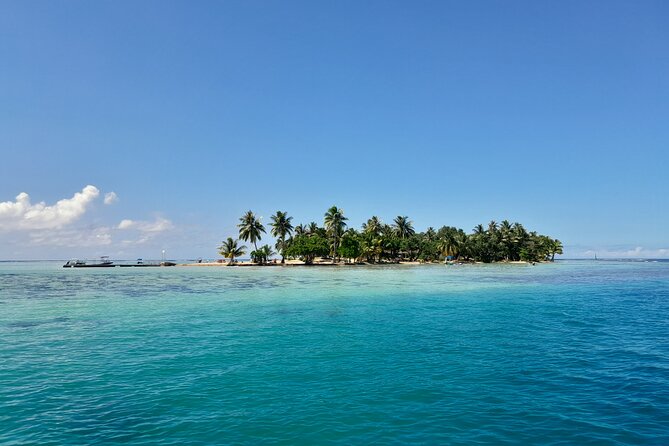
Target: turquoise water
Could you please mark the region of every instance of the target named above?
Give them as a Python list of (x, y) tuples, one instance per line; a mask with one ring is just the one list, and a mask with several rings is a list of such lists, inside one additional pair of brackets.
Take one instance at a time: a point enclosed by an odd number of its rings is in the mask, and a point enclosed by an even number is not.
[(186, 268), (63, 270), (58, 263), (0, 263), (0, 444), (305, 444), (669, 444), (669, 263), (564, 261), (543, 265), (368, 267), (340, 268)]

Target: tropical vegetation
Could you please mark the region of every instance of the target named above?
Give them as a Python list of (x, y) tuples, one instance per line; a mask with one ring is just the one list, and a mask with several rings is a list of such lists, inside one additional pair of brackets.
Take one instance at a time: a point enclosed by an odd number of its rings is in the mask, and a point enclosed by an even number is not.
[[(563, 245), (559, 240), (527, 230), (519, 223), (489, 221), (487, 225), (480, 224), (474, 227), (470, 233), (452, 226), (443, 226), (438, 229), (430, 227), (423, 232), (417, 232), (409, 217), (400, 215), (393, 219), (392, 224), (386, 224), (377, 216), (370, 217), (359, 230), (349, 227), (343, 209), (333, 205), (324, 214), (322, 226), (315, 222), (293, 226), (291, 217), (284, 211), (277, 211), (271, 218), (271, 235), (276, 238), (275, 247), (283, 264), (286, 258), (303, 260), (307, 265), (313, 263), (318, 257), (334, 262), (394, 263), (404, 261), (436, 262), (441, 261), (474, 262), (526, 261), (530, 262), (553, 261), (556, 254), (563, 254)], [(275, 253), (268, 244), (258, 248), (257, 243), (265, 232), (265, 228), (252, 211), (248, 211), (241, 217), (238, 226), (240, 239), (252, 243), (255, 249), (249, 254), (254, 263), (267, 263)], [(232, 261), (244, 253), (245, 246), (237, 246), (237, 241), (229, 237), (220, 248), (220, 253)]]
[(260, 241), (262, 237), (261, 234), (265, 232), (265, 228), (261, 223), (259, 218), (257, 218), (253, 212), (249, 210), (240, 219), (240, 223), (237, 225), (239, 229), (239, 237), (243, 240), (252, 242), (256, 251), (257, 249), (257, 241)]
[(254, 263), (264, 264), (268, 262), (269, 258), (275, 253), (270, 246), (266, 244), (250, 253), (251, 259)]
[(232, 237), (228, 237), (222, 244), (219, 248), (219, 253), (229, 260), (227, 264), (231, 264), (234, 262), (234, 258), (244, 255), (246, 247), (238, 244), (238, 240), (234, 240)]
[(345, 222), (348, 220), (344, 215), (342, 210), (334, 206), (328, 209), (324, 216), (324, 223), (325, 231), (330, 243), (330, 254), (334, 263), (336, 257), (340, 255), (338, 248), (340, 247), (340, 242), (344, 232), (345, 227), (347, 226)]
[(285, 253), (287, 237), (290, 237), (293, 231), (292, 221), (292, 217), (289, 217), (286, 212), (278, 211), (271, 217), (272, 222), (271, 224), (271, 235), (277, 238), (277, 241), (275, 247), (281, 254), (281, 263), (285, 263)]

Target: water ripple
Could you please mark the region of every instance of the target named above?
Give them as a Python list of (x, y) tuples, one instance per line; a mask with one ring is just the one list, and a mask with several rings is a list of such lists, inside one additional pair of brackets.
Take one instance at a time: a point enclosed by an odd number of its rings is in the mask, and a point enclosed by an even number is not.
[(17, 444), (281, 444), (669, 444), (669, 263), (568, 263), (551, 265), (521, 266), (338, 268), (175, 268), (162, 270), (67, 271), (51, 267), (0, 266), (0, 443)]

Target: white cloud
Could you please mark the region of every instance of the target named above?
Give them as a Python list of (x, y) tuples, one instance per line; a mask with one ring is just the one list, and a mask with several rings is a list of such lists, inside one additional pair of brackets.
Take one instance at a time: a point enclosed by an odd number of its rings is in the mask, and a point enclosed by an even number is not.
[(125, 219), (120, 222), (117, 228), (121, 230), (135, 229), (143, 233), (160, 233), (172, 229), (174, 226), (170, 220), (161, 217), (157, 217), (153, 222), (145, 221), (134, 221), (129, 219)]
[(127, 219), (125, 219), (121, 221), (117, 227), (119, 229), (123, 230), (127, 229), (131, 229), (135, 223), (133, 220)]
[(73, 248), (80, 247), (85, 247), (108, 246), (112, 244), (112, 236), (110, 228), (106, 227), (97, 227), (93, 228), (65, 229), (46, 231), (41, 231), (30, 234), (29, 243), (34, 246), (49, 246)]
[(116, 192), (101, 193), (96, 186), (88, 185), (78, 192), (69, 197), (48, 203), (44, 201), (33, 203), (28, 193), (22, 192), (12, 201), (0, 202), (0, 259), (20, 258), (64, 258), (103, 255), (118, 255), (122, 252), (130, 256), (144, 256), (157, 253), (180, 242), (179, 229), (169, 219), (157, 214), (152, 218), (134, 220), (130, 219), (121, 220), (118, 224), (100, 221), (93, 212), (96, 199), (109, 205), (119, 201)]
[(106, 205), (110, 205), (118, 201), (118, 197), (116, 193), (112, 191), (105, 194), (104, 199), (104, 204)]
[(15, 201), (0, 202), (0, 229), (9, 231), (18, 230), (58, 229), (79, 219), (86, 211), (88, 207), (99, 195), (99, 190), (94, 186), (88, 185), (79, 192), (75, 193), (72, 198), (62, 199), (53, 205), (48, 205), (44, 202), (32, 204), (29, 195), (23, 192), (18, 195)]
[[(157, 239), (164, 240), (162, 235), (174, 229), (174, 224), (166, 218), (159, 217), (152, 221), (133, 220), (127, 219), (123, 220), (116, 226), (93, 225), (45, 229), (38, 229), (20, 232), (10, 236), (15, 244), (23, 245), (26, 249), (33, 248), (43, 250), (49, 248), (58, 249), (56, 256), (62, 257), (61, 253), (75, 249), (103, 248), (106, 252), (114, 247), (147, 246), (154, 248), (153, 244)], [(122, 232), (126, 236), (119, 241)]]
[(121, 246), (142, 245), (147, 244), (154, 239), (160, 234), (174, 229), (173, 223), (167, 219), (162, 217), (158, 217), (153, 221), (146, 221), (126, 219), (122, 220), (117, 226), (116, 229), (122, 231), (133, 234), (136, 238), (129, 238), (121, 241)]

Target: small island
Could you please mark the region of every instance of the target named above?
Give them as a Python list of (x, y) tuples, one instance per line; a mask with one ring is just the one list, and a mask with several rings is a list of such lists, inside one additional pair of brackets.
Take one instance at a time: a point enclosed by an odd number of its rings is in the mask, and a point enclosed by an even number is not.
[[(429, 226), (425, 232), (416, 232), (412, 221), (406, 216), (397, 216), (390, 225), (373, 216), (358, 230), (347, 226), (347, 218), (341, 208), (333, 206), (325, 212), (322, 227), (315, 222), (293, 226), (292, 219), (286, 212), (278, 211), (271, 217), (270, 234), (277, 239), (274, 248), (267, 244), (258, 246), (266, 229), (258, 217), (250, 210), (240, 218), (238, 238), (228, 237), (219, 248), (219, 252), (227, 261), (222, 259), (212, 263), (198, 263), (204, 265), (246, 266), (251, 265), (346, 265), (372, 264), (475, 263), (516, 262), (529, 263), (553, 261), (556, 254), (562, 254), (563, 246), (559, 240), (527, 230), (519, 223), (511, 223), (505, 220), (500, 223), (492, 221), (486, 226), (478, 224), (469, 235), (464, 230), (450, 226), (443, 226), (438, 229)], [(251, 262), (240, 262), (236, 260), (247, 253), (247, 247), (241, 241), (253, 244), (253, 248), (249, 253)], [(270, 258), (275, 255), (280, 255), (280, 260)]]

